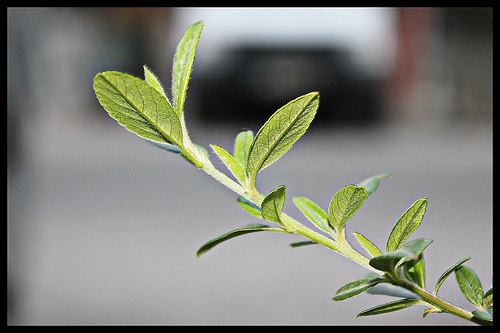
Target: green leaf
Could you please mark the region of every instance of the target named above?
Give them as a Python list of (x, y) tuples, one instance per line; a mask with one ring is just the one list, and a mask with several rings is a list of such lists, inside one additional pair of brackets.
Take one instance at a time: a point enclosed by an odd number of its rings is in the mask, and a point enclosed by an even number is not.
[(317, 244), (316, 242), (312, 241), (303, 241), (299, 242), (292, 243), (289, 245), (293, 248), (300, 247), (304, 246)]
[(476, 307), (481, 310), (484, 310), (483, 305), (483, 298), (484, 296), (480, 280), (473, 270), (466, 266), (462, 266), (455, 271), (456, 279), (462, 292), (467, 299)]
[(422, 252), (417, 261), (411, 261), (403, 265), (405, 277), (409, 280), (417, 284), (420, 288), (425, 289), (425, 272), (424, 257)]
[(285, 199), (285, 186), (280, 186), (275, 190), (271, 191), (264, 199), (261, 206), (262, 215), (266, 221), (281, 223), (281, 217)]
[(163, 143), (154, 141), (148, 139), (144, 139), (148, 142), (153, 145), (157, 147), (165, 150), (171, 152), (179, 154), (183, 152), (176, 146), (172, 144), (167, 143)]
[(418, 299), (412, 298), (408, 298), (399, 300), (379, 305), (363, 311), (357, 314), (355, 318), (363, 316), (368, 316), (381, 314), (388, 313), (407, 308), (414, 305), (420, 304), (422, 302)]
[(177, 46), (174, 58), (172, 73), (172, 88), (173, 106), (179, 119), (182, 113), (188, 86), (195, 57), (196, 49), (203, 26), (203, 21), (200, 21), (188, 27)]
[(197, 258), (203, 254), (211, 249), (217, 245), (223, 242), (232, 238), (250, 233), (263, 231), (267, 231), (280, 232), (286, 233), (286, 231), (280, 228), (276, 228), (270, 227), (266, 225), (260, 224), (251, 224), (242, 228), (233, 230), (204, 244), (197, 252)]
[(328, 219), (330, 226), (337, 230), (339, 232), (366, 200), (368, 195), (364, 188), (353, 185), (349, 185), (339, 190), (333, 197), (330, 203)]
[(249, 150), (247, 162), (247, 173), (249, 178), (250, 184), (254, 183), (258, 172), (275, 162), (289, 150), (293, 145), (306, 131), (314, 117), (319, 104), (319, 95), (316, 91), (299, 97), (293, 100), (275, 112), (259, 130), (254, 139)]
[(475, 310), (471, 312), (477, 317), (481, 319), (489, 322), (493, 322), (493, 306), (491, 306), (484, 310)]
[(245, 198), (241, 196), (237, 199), (238, 204), (246, 211), (252, 215), (259, 218), (263, 219), (262, 213), (260, 208)]
[(357, 240), (363, 247), (372, 257), (376, 257), (382, 255), (382, 252), (370, 241), (361, 234), (359, 233), (354, 232), (353, 235), (355, 236)]
[(426, 239), (416, 239), (409, 242), (399, 249), (399, 250), (381, 255), (371, 259), (369, 262), (370, 266), (385, 272), (394, 273), (396, 269), (397, 269), (404, 264), (412, 260), (417, 261), (420, 255), (432, 242), (432, 240)]
[(412, 233), (417, 229), (421, 222), (425, 213), (426, 208), (427, 204), (427, 200), (425, 198), (417, 200), (410, 208), (409, 207), (406, 211), (400, 218), (394, 226), (388, 238), (386, 248), (386, 252), (392, 252), (400, 248), (405, 242)]
[(167, 100), (171, 107), (170, 101), (169, 100), (160, 81), (154, 73), (145, 65), (143, 67), (144, 69), (145, 81), (163, 95)]
[(341, 301), (350, 298), (359, 294), (371, 288), (383, 280), (380, 276), (368, 276), (351, 282), (345, 285), (338, 290), (333, 298), (334, 301)]
[(383, 175), (379, 175), (368, 178), (358, 184), (357, 185), (357, 186), (362, 187), (364, 187), (368, 195), (369, 195), (374, 192), (377, 188), (379, 184), (380, 179), (386, 177), (393, 177), (392, 174), (381, 174)]
[(483, 298), (483, 307), (486, 308), (490, 307), (493, 303), (493, 288), (490, 288), (485, 294)]
[(328, 214), (317, 204), (311, 200), (307, 198), (303, 197), (294, 197), (293, 200), (295, 204), (308, 219), (317, 227), (321, 230), (326, 231), (328, 234), (331, 230), (328, 223)]
[(244, 169), (232, 155), (223, 148), (219, 146), (215, 145), (209, 145), (217, 155), (241, 184), (243, 185), (245, 184), (246, 174)]
[(182, 149), (183, 145), (183, 137), (181, 124), (174, 111), (165, 97), (154, 88), (144, 81), (140, 79), (127, 74), (111, 71), (96, 74), (94, 78), (93, 88), (100, 103), (110, 116), (116, 120), (122, 126), (141, 137), (149, 140), (161, 143), (173, 144)]
[(246, 171), (246, 166), (248, 155), (253, 139), (253, 133), (250, 129), (239, 133), (236, 137), (234, 145), (234, 157), (243, 168)]
[(442, 274), (437, 281), (433, 292), (434, 295), (437, 295), (439, 289), (445, 280), (456, 270), (461, 267), (462, 264), (471, 259), (470, 257), (469, 257), (458, 262), (451, 267)]

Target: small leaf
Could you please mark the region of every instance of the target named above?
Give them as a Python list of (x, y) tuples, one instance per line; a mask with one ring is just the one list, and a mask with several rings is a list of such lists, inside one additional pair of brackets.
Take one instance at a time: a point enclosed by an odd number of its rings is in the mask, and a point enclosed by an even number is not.
[(113, 118), (121, 125), (130, 131), (141, 137), (155, 142), (173, 144), (182, 149), (183, 145), (183, 137), (181, 124), (174, 111), (165, 97), (154, 88), (144, 81), (130, 75), (118, 72), (109, 71), (96, 74), (94, 78), (93, 88), (100, 103), (107, 112)]
[(331, 230), (328, 224), (328, 214), (317, 204), (311, 200), (307, 198), (303, 197), (294, 197), (293, 200), (295, 204), (308, 219), (317, 227), (321, 230), (329, 233)]
[(262, 213), (260, 208), (248, 200), (241, 196), (237, 199), (238, 204), (246, 211), (252, 215), (259, 218), (263, 219)]
[(483, 307), (486, 308), (490, 307), (493, 303), (493, 288), (490, 288), (485, 294), (483, 298)]
[(484, 296), (480, 280), (473, 270), (466, 266), (462, 266), (455, 271), (455, 275), (460, 288), (465, 297), (476, 307), (481, 310), (483, 310), (483, 296)]
[(316, 242), (312, 241), (301, 241), (303, 242), (298, 242), (292, 243), (289, 245), (293, 248), (300, 247), (304, 246), (317, 244)]
[(277, 110), (259, 130), (254, 139), (249, 150), (247, 162), (247, 172), (251, 185), (255, 182), (256, 177), (259, 172), (276, 161), (288, 151), (293, 145), (306, 131), (315, 116), (319, 103), (319, 95), (316, 91), (299, 97)]
[(368, 178), (358, 184), (357, 186), (365, 188), (366, 191), (368, 195), (369, 195), (374, 192), (377, 188), (379, 184), (380, 179), (386, 177), (392, 177), (392, 174), (381, 174), (383, 175), (379, 175)]
[(484, 310), (475, 310), (471, 312), (477, 317), (481, 319), (489, 322), (493, 322), (493, 306), (491, 306)]
[(182, 113), (188, 86), (195, 57), (196, 49), (203, 26), (203, 21), (200, 21), (188, 27), (178, 44), (175, 52), (172, 73), (172, 88), (173, 106), (179, 119)]
[(148, 142), (153, 145), (157, 147), (165, 150), (171, 152), (179, 154), (183, 152), (176, 146), (172, 144), (167, 143), (163, 143), (154, 141), (148, 139), (144, 139)]
[(404, 264), (412, 260), (417, 261), (420, 255), (432, 242), (432, 240), (426, 239), (418, 239), (411, 241), (406, 244), (398, 250), (393, 252), (387, 253), (371, 259), (369, 262), (370, 266), (385, 272), (394, 273), (396, 269), (397, 269)]
[(368, 316), (381, 314), (388, 313), (407, 308), (414, 305), (422, 303), (419, 299), (411, 298), (407, 298), (405, 299), (399, 300), (379, 305), (363, 311), (357, 314), (355, 318), (363, 316)]
[(248, 155), (253, 139), (253, 133), (250, 129), (239, 133), (236, 137), (234, 145), (234, 157), (243, 168), (246, 171), (246, 166)]
[(425, 289), (425, 272), (424, 257), (422, 253), (417, 261), (411, 261), (403, 265), (405, 277), (409, 280), (417, 284), (420, 288)]
[(412, 233), (417, 229), (421, 222), (425, 213), (426, 208), (427, 204), (427, 200), (425, 198), (417, 200), (410, 208), (409, 207), (406, 211), (400, 218), (394, 226), (389, 236), (386, 247), (386, 252), (392, 252), (400, 248), (405, 242)]
[(285, 197), (285, 186), (280, 186), (275, 190), (271, 191), (264, 199), (261, 206), (262, 215), (266, 221), (281, 223), (282, 210), (284, 205)]
[(217, 155), (241, 184), (244, 185), (245, 183), (246, 175), (245, 171), (242, 166), (238, 163), (232, 155), (223, 148), (219, 146), (215, 145), (209, 145)]
[(270, 227), (266, 225), (260, 224), (251, 224), (242, 228), (233, 230), (204, 244), (197, 252), (197, 258), (203, 254), (211, 249), (217, 245), (225, 241), (238, 236), (250, 233), (262, 231), (285, 232), (287, 232), (280, 228), (276, 228)]
[(361, 206), (365, 201), (368, 195), (365, 189), (354, 185), (350, 185), (343, 188), (336, 193), (330, 202), (328, 219), (330, 226), (337, 230), (338, 233)]
[(369, 277), (365, 277), (351, 282), (345, 285), (338, 290), (333, 298), (334, 301), (341, 301), (350, 298), (359, 294), (371, 288), (383, 280), (380, 276), (370, 276)]
[(437, 281), (433, 292), (434, 295), (437, 295), (439, 289), (443, 283), (456, 269), (460, 268), (462, 264), (471, 259), (470, 257), (469, 257), (458, 262), (451, 267), (442, 274)]
[(154, 88), (164, 96), (171, 107), (170, 101), (169, 100), (160, 81), (154, 73), (145, 65), (143, 66), (144, 70), (145, 80), (148, 84)]
[(387, 283), (381, 283), (366, 291), (368, 294), (379, 295), (384, 295), (393, 297), (404, 298), (419, 298), (419, 296), (405, 288)]
[(354, 232), (353, 234), (356, 238), (357, 240), (363, 247), (372, 257), (376, 257), (382, 255), (382, 252), (370, 241), (362, 235), (359, 233)]

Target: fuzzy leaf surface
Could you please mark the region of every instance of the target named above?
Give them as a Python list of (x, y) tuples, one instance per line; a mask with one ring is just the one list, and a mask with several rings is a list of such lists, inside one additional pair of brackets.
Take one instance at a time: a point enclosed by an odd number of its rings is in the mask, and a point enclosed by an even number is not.
[(248, 153), (247, 166), (247, 173), (251, 183), (255, 182), (258, 172), (275, 162), (287, 152), (293, 145), (306, 131), (315, 116), (319, 103), (319, 95), (316, 91), (299, 97), (293, 100), (275, 112), (260, 129), (254, 138)]
[(424, 198), (418, 200), (409, 208), (405, 212), (399, 219), (394, 226), (388, 238), (386, 246), (386, 252), (392, 252), (400, 248), (405, 242), (412, 233), (417, 229), (421, 222), (425, 213), (427, 205), (427, 200)]
[(168, 99), (163, 87), (160, 81), (156, 75), (145, 65), (143, 66), (144, 70), (145, 81), (159, 92), (166, 98), (168, 103), (171, 105), (169, 100)]
[(281, 223), (281, 217), (285, 199), (285, 186), (280, 186), (275, 190), (271, 191), (264, 199), (261, 206), (262, 215), (266, 221)]
[(311, 200), (305, 197), (294, 197), (293, 200), (295, 204), (308, 219), (317, 227), (321, 230), (326, 232), (330, 232), (331, 230), (328, 223), (328, 213), (324, 210), (317, 204)]
[(340, 231), (344, 226), (352, 217), (355, 213), (364, 203), (368, 196), (366, 190), (362, 187), (350, 185), (341, 189), (335, 194), (330, 203), (328, 219), (330, 226), (338, 231)]
[(266, 225), (260, 224), (251, 224), (242, 228), (236, 229), (229, 232), (221, 236), (211, 240), (203, 245), (197, 252), (197, 257), (198, 257), (205, 253), (217, 245), (232, 238), (250, 233), (258, 232), (262, 231), (285, 232), (283, 229), (270, 227)]
[(128, 130), (143, 138), (153, 141), (161, 143), (173, 144), (181, 148), (183, 147), (183, 137), (181, 124), (170, 104), (163, 95), (145, 81), (130, 75), (118, 72), (109, 71), (96, 74), (94, 78), (93, 88), (100, 103), (112, 118)]
[(188, 27), (178, 44), (175, 52), (172, 73), (172, 92), (173, 106), (179, 119), (182, 113), (194, 61), (197, 46), (203, 26), (203, 21), (200, 21)]
[(355, 236), (357, 240), (363, 247), (372, 257), (376, 257), (382, 255), (382, 252), (370, 241), (361, 234), (359, 233), (354, 232), (353, 235)]
[(246, 174), (244, 169), (234, 157), (222, 147), (215, 145), (210, 145), (212, 149), (221, 160), (236, 178), (241, 184), (245, 184)]
[(456, 279), (463, 294), (474, 306), (483, 311), (483, 298), (484, 296), (481, 283), (477, 275), (473, 270), (466, 266), (462, 266), (455, 271)]
[(246, 170), (246, 166), (248, 155), (253, 139), (253, 133), (250, 129), (246, 131), (243, 131), (238, 134), (235, 139), (234, 148), (234, 157), (242, 167)]

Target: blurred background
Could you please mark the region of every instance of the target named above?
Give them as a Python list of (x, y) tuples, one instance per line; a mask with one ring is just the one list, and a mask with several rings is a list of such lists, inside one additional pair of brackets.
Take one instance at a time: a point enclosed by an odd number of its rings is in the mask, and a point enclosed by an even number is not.
[[(258, 186), (264, 194), (282, 184), (287, 185), (286, 211), (301, 220), (302, 216), (289, 199), (298, 195), (308, 196), (326, 208), (334, 193), (342, 187), (381, 173), (392, 173), (394, 178), (382, 180), (379, 188), (347, 225), (348, 237), (355, 244), (352, 232), (360, 232), (382, 249), (395, 220), (416, 200), (426, 196), (430, 202), (422, 224), (412, 237), (432, 238), (434, 242), (426, 251), (427, 282), (430, 290), (443, 271), (463, 258), (473, 257), (467, 264), (480, 276), (485, 292), (492, 283), (492, 8), (7, 8), (8, 232), (8, 325), (77, 324), (178, 324), (264, 324), (319, 325), (352, 324), (469, 324), (447, 314), (431, 314), (423, 320), (419, 306), (390, 314), (354, 319), (356, 312), (394, 299), (386, 296), (364, 294), (338, 304), (330, 300), (340, 286), (366, 274), (365, 270), (342, 257), (318, 246), (291, 249), (288, 244), (302, 239), (278, 234), (254, 234), (232, 240), (196, 259), (195, 252), (207, 240), (256, 221), (237, 206), (235, 195), (175, 155), (155, 148), (117, 125), (97, 103), (91, 81), (98, 71), (117, 70), (143, 77), (142, 66), (146, 63), (169, 89), (174, 48), (187, 26), (199, 20), (205, 20), (185, 108), (192, 140), (202, 145), (217, 144), (231, 151), (235, 135), (245, 128), (256, 131), (273, 112), (293, 98), (311, 91), (321, 91), (319, 114), (305, 135), (284, 158), (258, 175)], [(454, 304), (473, 310), (459, 290), (454, 278), (448, 279), (439, 294)]]

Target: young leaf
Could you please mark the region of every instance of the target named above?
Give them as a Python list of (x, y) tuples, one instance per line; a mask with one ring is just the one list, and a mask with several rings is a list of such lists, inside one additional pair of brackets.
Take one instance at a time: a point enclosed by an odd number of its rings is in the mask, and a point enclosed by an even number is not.
[(480, 280), (473, 270), (466, 266), (462, 266), (455, 271), (455, 275), (460, 288), (465, 297), (476, 307), (481, 310), (484, 310), (483, 305), (483, 298), (484, 296)]
[(234, 157), (243, 168), (246, 171), (246, 166), (248, 155), (253, 139), (253, 133), (250, 129), (246, 131), (241, 131), (236, 137), (234, 145)]
[(172, 88), (173, 106), (179, 119), (182, 113), (191, 74), (198, 42), (203, 26), (203, 21), (200, 21), (188, 27), (177, 46), (174, 58), (172, 73)]
[(356, 238), (357, 240), (369, 254), (375, 257), (382, 255), (382, 252), (370, 241), (369, 240), (359, 233), (354, 232), (353, 234)]
[(304, 246), (317, 244), (316, 242), (312, 241), (303, 241), (299, 242), (292, 243), (289, 245), (293, 248), (300, 247)]
[(403, 265), (405, 277), (409, 280), (415, 283), (424, 290), (425, 288), (425, 272), (424, 257), (422, 252), (419, 258), (417, 261), (411, 261)]
[(381, 277), (377, 276), (368, 276), (370, 277), (365, 277), (351, 282), (345, 285), (338, 290), (333, 298), (334, 301), (339, 301), (347, 299), (357, 295), (369, 289), (377, 284), (382, 281)]
[(181, 124), (174, 111), (165, 97), (154, 88), (144, 81), (140, 79), (127, 74), (111, 71), (96, 74), (94, 78), (93, 88), (100, 103), (109, 114), (113, 118), (122, 126), (141, 137), (155, 142), (171, 144), (175, 145), (182, 149), (183, 145)]
[(404, 264), (412, 260), (417, 261), (420, 255), (432, 242), (432, 240), (426, 239), (417, 239), (412, 241), (411, 241), (406, 244), (398, 250), (393, 252), (387, 253), (371, 259), (369, 262), (370, 266), (385, 272), (393, 273), (397, 269)]
[(386, 177), (392, 177), (392, 174), (381, 174), (383, 175), (379, 175), (368, 178), (358, 184), (357, 186), (362, 187), (364, 187), (368, 195), (369, 195), (374, 192), (377, 188), (379, 184), (380, 179)]
[(412, 233), (417, 229), (421, 222), (423, 218), (426, 208), (427, 204), (427, 200), (425, 198), (417, 200), (410, 208), (409, 207), (406, 211), (400, 218), (394, 226), (388, 238), (386, 248), (386, 252), (392, 252), (400, 248), (405, 242)]
[(328, 214), (317, 204), (311, 200), (307, 198), (303, 197), (294, 197), (293, 200), (295, 204), (308, 219), (317, 227), (321, 230), (326, 231), (328, 234), (331, 230), (328, 224)]
[(461, 267), (462, 264), (471, 259), (470, 257), (469, 257), (458, 262), (451, 267), (442, 274), (437, 281), (433, 292), (434, 295), (437, 295), (439, 289), (445, 280), (456, 270)]
[(264, 199), (261, 206), (262, 215), (266, 221), (281, 223), (282, 210), (284, 205), (285, 197), (285, 186), (280, 186), (275, 190), (271, 191)]
[(235, 159), (232, 155), (223, 148), (216, 145), (210, 145), (213, 150), (222, 161), (241, 184), (244, 185), (245, 183), (246, 175), (245, 171), (241, 165)]
[(154, 73), (145, 65), (143, 67), (144, 69), (145, 81), (163, 95), (167, 100), (171, 107), (170, 101), (169, 100), (160, 81)]
[(392, 312), (410, 307), (411, 306), (422, 303), (419, 299), (411, 298), (407, 298), (405, 299), (399, 300), (379, 305), (363, 311), (357, 314), (355, 318), (363, 316), (368, 316), (382, 314)]
[(241, 196), (239, 196), (237, 200), (238, 204), (246, 211), (250, 214), (256, 217), (263, 219), (262, 213), (260, 208), (248, 200)]
[(260, 224), (251, 224), (242, 228), (233, 230), (204, 244), (197, 252), (197, 258), (203, 254), (211, 249), (215, 246), (225, 241), (238, 236), (254, 232), (265, 231), (282, 232), (286, 233), (285, 229), (270, 227), (266, 225)]
[(316, 91), (299, 97), (277, 110), (260, 129), (256, 135), (249, 149), (247, 164), (247, 173), (251, 184), (254, 183), (258, 172), (270, 165), (283, 156), (306, 131), (314, 117), (319, 104), (319, 95)]
[(367, 192), (364, 188), (353, 185), (350, 185), (343, 188), (336, 193), (330, 202), (329, 209), (328, 221), (331, 226), (339, 232), (352, 217), (357, 210), (362, 206), (368, 196)]
[(485, 309), (489, 307), (493, 304), (493, 288), (491, 288), (484, 294), (483, 301), (483, 306)]

